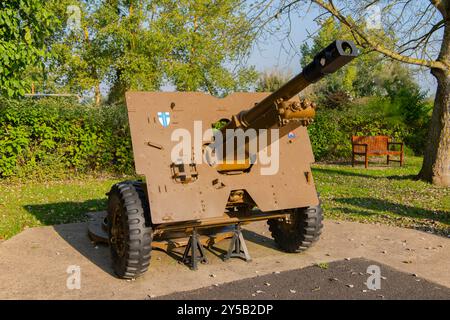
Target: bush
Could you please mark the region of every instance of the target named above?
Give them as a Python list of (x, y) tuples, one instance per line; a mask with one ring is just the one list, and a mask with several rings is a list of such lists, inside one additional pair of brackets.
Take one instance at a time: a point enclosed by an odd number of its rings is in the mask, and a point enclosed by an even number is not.
[(308, 129), (315, 157), (317, 161), (350, 159), (351, 155), (351, 135), (357, 135), (371, 136), (378, 135), (386, 135), (392, 137), (394, 140), (403, 141), (408, 134), (408, 127), (401, 122), (397, 123), (393, 123), (387, 120), (382, 112), (369, 112), (366, 103), (359, 105), (357, 104), (346, 107), (341, 110), (335, 109), (319, 109), (317, 113), (315, 121)]
[(0, 99), (0, 177), (37, 177), (65, 175), (69, 172), (86, 173), (92, 171), (101, 171), (123, 173), (131, 173), (133, 169), (133, 159), (126, 110), (124, 106), (110, 106), (98, 107), (88, 106), (62, 99), (52, 99), (34, 100), (25, 99), (19, 100)]
[[(52, 98), (40, 100), (23, 99), (19, 100), (0, 99), (0, 177), (59, 178), (75, 173), (104, 172), (126, 174), (134, 174), (134, 164), (126, 110), (124, 105), (95, 107), (63, 99)], [(358, 101), (349, 106), (338, 109), (319, 109), (314, 123), (308, 128), (316, 160), (330, 160), (349, 159), (351, 155), (351, 135), (386, 135), (405, 142), (416, 154), (422, 152), (426, 139), (426, 129), (429, 119), (429, 106), (422, 103), (413, 103), (420, 100), (406, 95), (399, 95), (396, 99), (382, 98), (371, 98)], [(400, 99), (413, 99), (412, 103), (399, 103)]]

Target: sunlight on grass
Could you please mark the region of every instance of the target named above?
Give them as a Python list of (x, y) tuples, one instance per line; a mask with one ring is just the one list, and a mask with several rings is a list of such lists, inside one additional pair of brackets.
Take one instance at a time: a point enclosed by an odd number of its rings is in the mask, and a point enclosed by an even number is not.
[(421, 158), (407, 157), (405, 166), (401, 168), (397, 165), (387, 165), (373, 164), (369, 169), (359, 166), (353, 168), (348, 165), (324, 165), (320, 164), (314, 165), (313, 169), (318, 191), (320, 192), (326, 217), (336, 219), (375, 223), (381, 223), (418, 229), (448, 236), (450, 232), (450, 188), (440, 188), (421, 181), (414, 180), (421, 167)]
[(89, 177), (84, 179), (58, 182), (53, 181), (49, 182), (15, 184), (11, 185), (3, 182), (0, 185), (0, 206), (1, 210), (0, 217), (0, 239), (10, 237), (29, 227), (84, 221), (86, 220), (85, 212), (105, 210), (107, 197), (105, 194), (108, 192), (113, 184), (125, 178), (97, 178)]

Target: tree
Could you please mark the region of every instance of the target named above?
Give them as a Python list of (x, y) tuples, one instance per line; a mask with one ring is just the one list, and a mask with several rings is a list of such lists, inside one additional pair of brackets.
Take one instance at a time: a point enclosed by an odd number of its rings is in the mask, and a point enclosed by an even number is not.
[[(407, 88), (409, 92), (421, 91), (414, 79), (413, 72), (408, 66), (395, 61), (383, 59), (383, 57), (380, 53), (369, 50), (363, 50), (358, 58), (354, 60), (346, 67), (326, 77), (320, 82), (313, 86), (313, 91), (319, 105), (330, 108), (337, 108), (347, 104), (354, 99), (373, 96), (388, 96), (393, 100), (396, 93), (391, 89)], [(315, 55), (335, 39), (352, 40), (352, 35), (347, 29), (340, 25), (337, 19), (333, 17), (329, 17), (326, 19), (317, 21), (320, 27), (317, 33), (313, 35), (311, 43), (305, 42), (300, 46), (301, 56), (301, 65), (304, 67), (311, 62)], [(385, 38), (384, 42), (390, 42), (389, 38), (380, 32), (379, 37)]]
[(292, 75), (289, 73), (284, 73), (278, 70), (272, 70), (270, 71), (266, 71), (260, 74), (257, 82), (256, 89), (257, 92), (273, 92), (277, 90), (292, 78)]
[(36, 66), (43, 65), (45, 58), (49, 56), (46, 50), (45, 41), (52, 33), (59, 23), (58, 19), (47, 10), (42, 2), (37, 0), (24, 0), (18, 1), (4, 0), (0, 2), (0, 94), (11, 97), (25, 94), (28, 88), (28, 84), (24, 76), (27, 67), (32, 65)]
[[(327, 100), (327, 96), (347, 96), (350, 98), (354, 98), (379, 94), (379, 82), (375, 80), (382, 67), (380, 55), (373, 52), (364, 52), (360, 57), (352, 62), (345, 68), (339, 70), (335, 73), (330, 75), (320, 82), (316, 90), (322, 101)], [(300, 46), (301, 58), (301, 65), (304, 67), (311, 62), (315, 55), (330, 43), (336, 39), (348, 40), (351, 39), (351, 35), (348, 31), (341, 27), (337, 21), (332, 17), (319, 21), (320, 30), (312, 37), (312, 43), (305, 42)], [(361, 77), (362, 73), (366, 76)]]
[[(161, 57), (161, 46), (148, 29), (152, 1), (100, 0), (96, 1), (78, 0), (49, 0), (49, 6), (62, 20), (63, 24), (53, 38), (52, 49), (56, 57), (52, 62), (50, 77), (64, 90), (81, 94), (93, 92), (96, 105), (101, 103), (101, 85), (109, 89), (109, 102), (119, 101), (123, 99), (125, 91), (131, 87), (141, 90), (156, 90), (162, 82), (163, 75), (158, 61)], [(79, 13), (79, 20), (77, 26), (70, 25), (73, 11), (68, 8), (75, 8)], [(148, 27), (142, 27), (145, 21)]]
[[(315, 4), (321, 10), (320, 14), (326, 14), (334, 16), (349, 33), (359, 46), (366, 50), (376, 51), (393, 60), (428, 68), (437, 81), (437, 88), (428, 137), (428, 141), (423, 164), (419, 177), (440, 186), (450, 186), (450, 0), (432, 0), (428, 1), (416, 0), (403, 1), (399, 0), (386, 1), (382, 0), (310, 0), (279, 0), (277, 5), (270, 5), (273, 1), (259, 1), (253, 10), (254, 22), (266, 26), (269, 21), (284, 19), (282, 23), (286, 23), (293, 12), (303, 10), (305, 4)], [(392, 41), (386, 42), (384, 37), (380, 37), (380, 33), (389, 37)], [(260, 13), (266, 12), (265, 17)]]
[[(257, 74), (254, 68), (246, 68), (239, 65), (240, 58), (245, 57), (248, 53), (251, 46), (251, 35), (238, 35), (239, 30), (248, 28), (249, 23), (245, 15), (243, 2), (236, 0), (215, 1), (205, 0), (164, 0), (160, 2), (161, 9), (160, 18), (155, 25), (160, 37), (166, 39), (166, 57), (164, 61), (168, 79), (181, 91), (193, 91), (200, 90), (208, 92), (214, 95), (223, 95), (231, 91), (248, 89), (250, 84), (256, 80)], [(226, 66), (232, 64), (239, 66), (233, 70)]]
[(248, 54), (251, 43), (245, 38), (236, 36), (236, 30), (246, 27), (248, 22), (244, 14), (243, 6), (238, 0), (228, 0), (216, 2), (207, 1), (143, 0), (105, 0), (89, 1), (85, 0), (73, 1), (68, 0), (60, 1), (52, 0), (54, 10), (62, 19), (67, 20), (66, 6), (75, 3), (81, 10), (81, 28), (77, 32), (67, 31), (67, 23), (63, 26), (53, 45), (53, 49), (59, 56), (54, 61), (53, 69), (56, 81), (72, 91), (94, 90), (97, 102), (100, 102), (100, 84), (109, 88), (109, 102), (113, 103), (122, 100), (126, 90), (157, 90), (165, 83), (173, 84), (179, 91), (192, 91), (201, 90), (216, 95), (221, 95), (236, 90), (245, 90), (257, 78), (254, 69), (241, 67), (238, 62)]

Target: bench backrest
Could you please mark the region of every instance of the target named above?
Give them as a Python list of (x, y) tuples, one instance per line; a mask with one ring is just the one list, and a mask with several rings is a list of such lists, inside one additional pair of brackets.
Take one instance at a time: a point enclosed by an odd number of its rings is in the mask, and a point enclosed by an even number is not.
[[(384, 152), (388, 150), (388, 143), (391, 139), (387, 136), (352, 136), (352, 144), (367, 144), (368, 146), (367, 148), (369, 153), (374, 152)], [(355, 151), (358, 152), (364, 152), (364, 147), (355, 146)]]

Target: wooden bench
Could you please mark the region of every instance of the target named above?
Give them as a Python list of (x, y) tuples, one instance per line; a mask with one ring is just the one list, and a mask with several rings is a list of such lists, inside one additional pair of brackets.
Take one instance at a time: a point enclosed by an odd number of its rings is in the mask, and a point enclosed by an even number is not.
[[(352, 136), (352, 166), (356, 165), (355, 164), (355, 156), (364, 156), (365, 160), (365, 168), (368, 168), (368, 160), (370, 156), (387, 156), (387, 164), (389, 165), (390, 162), (399, 162), (401, 167), (403, 165), (404, 157), (404, 146), (403, 142), (392, 142), (388, 136)], [(400, 150), (392, 150), (392, 146), (400, 146)], [(399, 156), (399, 160), (392, 160), (390, 157), (393, 156)]]

